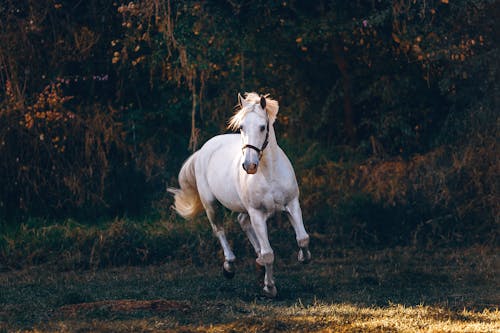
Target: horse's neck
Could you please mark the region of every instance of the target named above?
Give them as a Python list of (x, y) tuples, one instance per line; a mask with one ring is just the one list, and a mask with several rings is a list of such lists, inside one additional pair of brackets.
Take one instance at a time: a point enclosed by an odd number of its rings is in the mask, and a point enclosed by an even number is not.
[(279, 149), (276, 138), (273, 126), (270, 126), (269, 135), (269, 139), (268, 137), (269, 142), (267, 147), (266, 148), (263, 153), (262, 161), (264, 165), (269, 172), (273, 172), (276, 166), (276, 163), (279, 155)]

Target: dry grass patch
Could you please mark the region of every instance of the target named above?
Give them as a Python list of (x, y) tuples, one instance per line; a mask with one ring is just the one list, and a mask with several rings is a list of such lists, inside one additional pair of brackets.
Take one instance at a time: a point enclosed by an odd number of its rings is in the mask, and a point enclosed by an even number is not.
[[(298, 305), (283, 307), (275, 307), (271, 305), (261, 305), (249, 304), (246, 314), (238, 316), (233, 314), (233, 320), (227, 322), (206, 324), (200, 323), (182, 324), (171, 318), (154, 317), (133, 319), (111, 316), (113, 320), (106, 319), (80, 320), (73, 318), (40, 326), (29, 332), (71, 331), (118, 332), (138, 331), (157, 332), (208, 332), (213, 333), (226, 332), (406, 332), (500, 332), (500, 313), (498, 309), (487, 309), (478, 312), (469, 310), (455, 311), (440, 307), (432, 306), (405, 306), (398, 304), (393, 304), (386, 307), (367, 307), (350, 304), (318, 304), (305, 308)], [(184, 313), (192, 309), (183, 308)]]

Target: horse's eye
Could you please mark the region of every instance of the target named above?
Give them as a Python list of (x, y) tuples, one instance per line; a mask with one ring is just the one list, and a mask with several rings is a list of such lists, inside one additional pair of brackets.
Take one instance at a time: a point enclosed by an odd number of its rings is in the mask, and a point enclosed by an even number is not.
[(243, 131), (243, 125), (240, 125), (239, 130), (242, 131)]
[(261, 127), (260, 125), (260, 130), (262, 133), (265, 129), (265, 126), (263, 125)]

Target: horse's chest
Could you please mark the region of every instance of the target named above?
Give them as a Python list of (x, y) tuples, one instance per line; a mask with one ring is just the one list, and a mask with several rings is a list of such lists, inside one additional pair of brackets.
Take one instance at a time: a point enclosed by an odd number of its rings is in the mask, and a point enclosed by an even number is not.
[(271, 214), (277, 211), (283, 211), (291, 200), (298, 196), (298, 188), (293, 173), (290, 168), (278, 168), (274, 170), (263, 170), (254, 175), (248, 176), (243, 174), (244, 180), (241, 187), (243, 195), (242, 199), (246, 207), (251, 207)]
[(262, 210), (269, 212), (282, 211), (290, 200), (290, 191), (285, 188), (282, 184), (276, 183), (269, 186), (264, 187), (253, 196), (253, 206)]

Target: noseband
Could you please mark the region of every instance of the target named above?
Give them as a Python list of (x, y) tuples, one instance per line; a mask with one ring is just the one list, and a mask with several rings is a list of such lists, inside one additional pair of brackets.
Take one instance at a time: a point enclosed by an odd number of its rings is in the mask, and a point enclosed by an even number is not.
[(247, 148), (249, 148), (255, 150), (259, 155), (259, 161), (262, 157), (264, 149), (267, 147), (268, 143), (269, 133), (269, 120), (267, 120), (266, 129), (266, 134), (265, 139), (261, 148), (259, 149), (258, 147), (248, 144), (247, 144), (242, 147), (242, 151)]

